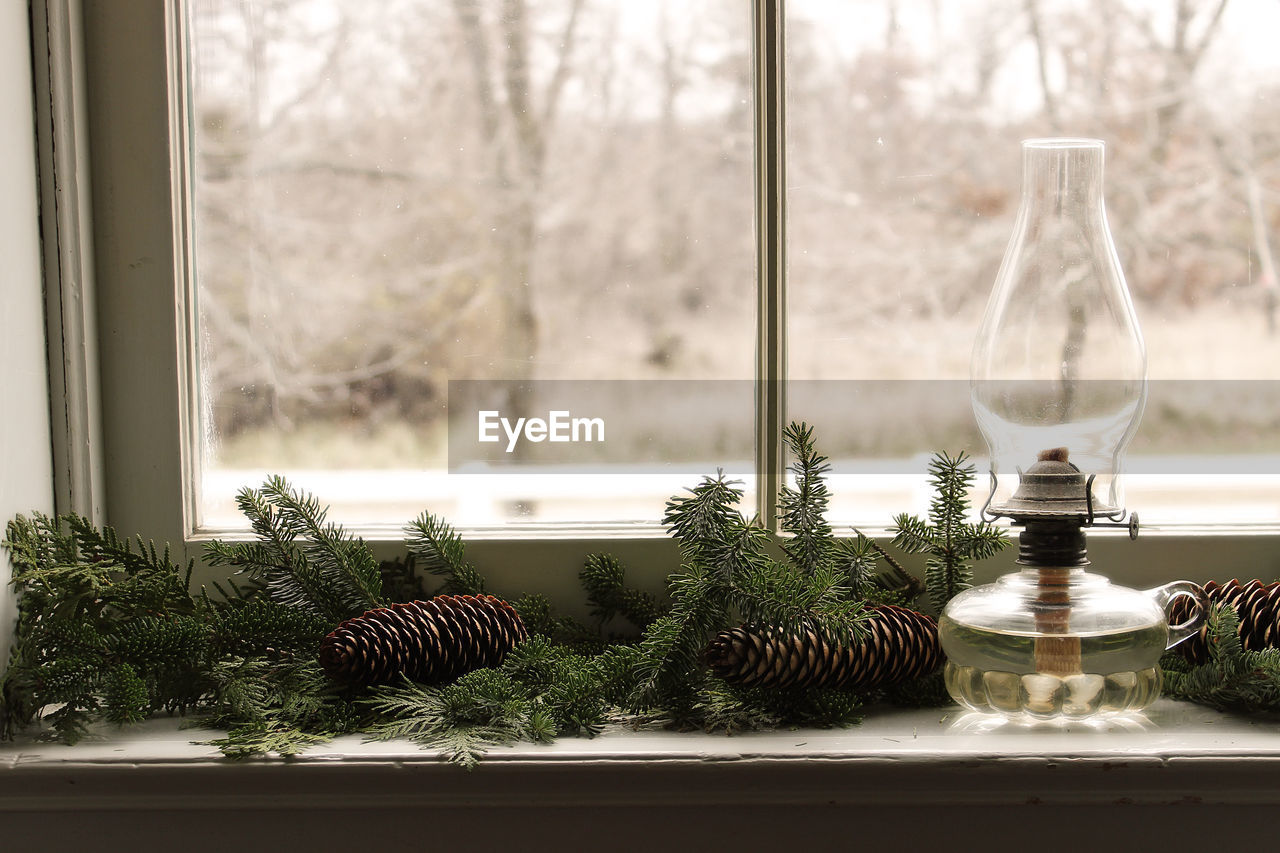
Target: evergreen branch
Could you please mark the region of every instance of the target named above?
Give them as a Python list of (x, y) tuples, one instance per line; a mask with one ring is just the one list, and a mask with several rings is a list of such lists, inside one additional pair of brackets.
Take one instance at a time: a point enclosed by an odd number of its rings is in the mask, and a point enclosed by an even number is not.
[(211, 672), (213, 687), (212, 711), (209, 722), (215, 724), (238, 721), (266, 722), (271, 712), (273, 695), (271, 677), (276, 667), (273, 663), (261, 658), (251, 659), (232, 657), (215, 662)]
[(348, 536), (341, 526), (326, 521), (326, 511), (314, 496), (292, 489), (283, 477), (270, 476), (260, 490), (245, 488), (237, 495), (237, 502), (258, 538), (257, 542), (229, 544), (215, 541), (206, 546), (206, 557), (212, 565), (233, 565), (264, 584), (269, 596), (281, 604), (302, 609), (333, 624), (382, 604), (382, 579), (379, 565), (362, 539)]
[(980, 561), (993, 556), (1008, 545), (1008, 538), (1003, 530), (987, 522), (982, 522), (977, 524), (965, 524), (960, 529), (956, 541), (956, 551), (967, 556), (967, 558)]
[(291, 607), (266, 597), (258, 597), (247, 600), (240, 606), (219, 611), (210, 615), (208, 641), (213, 657), (253, 656), (284, 653), (307, 654), (314, 652), (323, 636), (333, 627), (329, 622), (304, 609)]
[(699, 655), (708, 638), (728, 625), (729, 619), (720, 578), (698, 564), (688, 564), (668, 579), (673, 604), (671, 611), (651, 624), (639, 647), (639, 657), (635, 665), (635, 692), (627, 703), (637, 709), (680, 703), (691, 687), (706, 677)]
[(295, 657), (271, 658), (267, 657), (229, 658), (216, 662), (211, 669), (210, 699), (205, 708), (207, 714), (197, 725), (208, 728), (228, 728), (228, 737), (206, 742), (219, 747), (227, 755), (234, 758), (273, 753), (289, 755), (357, 728), (360, 722), (358, 708), (328, 680), (312, 655)]
[(590, 657), (574, 653), (541, 638), (533, 638), (515, 648), (500, 667), (534, 702), (531, 718), (540, 711), (554, 726), (553, 734), (564, 734), (594, 736), (603, 728), (609, 704), (606, 692), (612, 669), (601, 664), (610, 656), (606, 653)]
[(1234, 607), (1213, 603), (1210, 608), (1207, 623), (1209, 661), (1190, 667), (1175, 654), (1166, 655), (1162, 663), (1167, 694), (1172, 697), (1199, 703), (1221, 710), (1231, 710), (1251, 713), (1280, 711), (1280, 649), (1273, 648), (1262, 651), (1250, 651), (1243, 648), (1239, 635), (1239, 617)]
[(964, 563), (942, 557), (931, 557), (926, 562), (925, 582), (931, 605), (936, 613), (941, 613), (946, 604), (958, 594), (972, 587), (972, 573)]
[(1008, 541), (1003, 531), (987, 523), (971, 524), (967, 520), (970, 508), (969, 492), (975, 475), (975, 468), (963, 451), (954, 457), (944, 453), (936, 454), (929, 464), (930, 480), (934, 493), (930, 505), (928, 522), (905, 513), (894, 517), (894, 545), (909, 553), (927, 553), (925, 586), (932, 606), (939, 612), (951, 598), (972, 585), (972, 570), (968, 561), (990, 557), (1007, 545)]
[(833, 563), (843, 577), (852, 599), (860, 601), (866, 596), (877, 574), (875, 567), (876, 560), (880, 553), (874, 546), (874, 542), (856, 530), (856, 540), (838, 540), (833, 550)]
[(705, 564), (713, 568), (726, 584), (733, 584), (740, 573), (761, 568), (765, 565), (777, 565), (766, 555), (765, 548), (772, 539), (772, 534), (753, 521), (748, 522), (739, 516), (727, 521), (718, 539), (707, 541), (700, 552), (700, 557)]
[(599, 627), (613, 618), (618, 612), (618, 599), (625, 582), (625, 571), (620, 562), (610, 554), (589, 554), (585, 560), (583, 568), (579, 573), (579, 580), (587, 594), (588, 603), (592, 605), (592, 615), (597, 619)]
[(744, 495), (737, 486), (739, 481), (724, 480), (724, 472), (720, 470), (715, 478), (705, 477), (699, 485), (690, 490), (691, 495), (674, 497), (667, 502), (663, 522), (679, 544), (686, 559), (705, 558), (706, 552), (719, 548), (734, 537), (733, 533), (746, 525), (741, 515), (735, 508)]
[(933, 551), (936, 547), (937, 535), (933, 527), (922, 519), (903, 513), (894, 517), (891, 529), (894, 534), (893, 545), (909, 554), (919, 554)]
[(323, 587), (323, 581), (308, 564), (301, 550), (293, 545), (290, 532), (278, 524), (274, 509), (254, 490), (244, 488), (238, 496), (237, 502), (250, 521), (251, 527), (259, 537), (259, 541), (243, 543), (227, 543), (215, 540), (205, 545), (205, 560), (212, 566), (232, 566), (245, 573), (254, 582), (260, 585), (272, 599), (283, 605), (304, 610), (320, 618), (333, 619), (331, 601)]
[(430, 512), (424, 511), (405, 528), (408, 548), (413, 557), (430, 573), (446, 579), (445, 586), (439, 591), (447, 594), (478, 595), (485, 593), (484, 579), (465, 558), (465, 546), (460, 537), (450, 525)]
[(326, 588), (325, 598), (334, 603), (335, 616), (346, 618), (381, 605), (381, 575), (378, 562), (361, 538), (348, 536), (341, 526), (326, 520), (327, 511), (314, 496), (291, 488), (283, 477), (273, 476), (263, 486), (263, 493), (276, 507), (278, 519), (294, 540), (301, 539), (303, 556), (313, 567)]
[[(856, 544), (848, 545), (848, 553), (844, 558), (847, 563), (854, 561), (863, 561), (866, 565), (858, 567), (851, 567), (850, 571), (866, 572), (865, 577), (869, 577), (874, 573), (871, 568), (874, 562), (865, 562), (868, 556), (867, 551), (873, 551), (890, 566), (892, 576), (897, 582), (895, 589), (902, 590), (907, 601), (912, 601), (925, 591), (924, 584), (917, 577), (906, 570), (899, 562), (874, 540), (855, 528), (854, 531), (858, 538)], [(855, 593), (855, 598), (862, 598), (861, 594)], [(863, 587), (859, 585), (856, 589), (860, 592)], [(898, 519), (904, 519), (908, 516), (902, 515)]]
[(163, 666), (171, 662), (195, 659), (202, 653), (205, 643), (205, 626), (196, 619), (181, 615), (135, 617), (122, 624), (110, 635), (102, 639), (102, 646), (111, 655), (144, 668)]
[(381, 719), (367, 731), (370, 740), (408, 739), (427, 747), (440, 749), (449, 760), (472, 769), (488, 747), (526, 740), (545, 740), (554, 732), (546, 713), (537, 714), (526, 693), (506, 673), (490, 669), (473, 671), (446, 687), (428, 687), (411, 683), (376, 688), (366, 704)]
[(625, 587), (625, 570), (616, 558), (608, 554), (590, 554), (586, 559), (579, 578), (587, 594), (588, 603), (592, 605), (592, 614), (597, 620), (597, 629), (602, 630), (604, 625), (620, 615), (641, 631), (662, 614), (663, 610), (654, 597), (648, 593)]
[(796, 635), (812, 629), (834, 644), (848, 643), (852, 632), (857, 639), (861, 634), (858, 623), (865, 616), (861, 603), (847, 599), (847, 588), (842, 585), (834, 569), (828, 566), (811, 575), (762, 571), (744, 573), (730, 595), (743, 620), (753, 624), (766, 625), (784, 635)]
[(601, 694), (599, 676), (589, 668), (562, 666), (557, 669), (556, 676), (540, 701), (534, 713), (543, 712), (545, 721), (541, 725), (546, 735), (530, 738), (534, 740), (549, 740), (558, 735), (565, 735), (593, 737), (603, 730), (606, 720), (606, 705)]
[[(320, 611), (314, 603), (312, 594), (307, 581), (295, 574), (295, 567), (304, 562), (299, 551), (285, 559), (273, 545), (260, 541), (237, 543), (230, 543), (214, 540), (205, 545), (205, 559), (212, 566), (231, 566), (246, 574), (254, 588), (266, 590), (272, 599), (289, 606), (306, 609), (319, 615)], [(233, 580), (228, 578), (227, 583), (233, 591), (232, 597), (223, 593), (223, 598), (242, 597)]]
[(829, 560), (833, 541), (832, 530), (825, 517), (829, 502), (829, 493), (823, 477), (830, 469), (827, 458), (817, 453), (813, 441), (813, 429), (806, 424), (793, 422), (784, 429), (784, 438), (795, 458), (789, 469), (795, 476), (795, 487), (783, 486), (779, 502), (781, 528), (793, 536), (785, 543), (784, 548), (793, 565), (804, 572), (813, 573)]
[(228, 758), (238, 759), (273, 756), (289, 757), (297, 755), (309, 748), (331, 741), (334, 734), (306, 731), (301, 727), (273, 720), (235, 726), (229, 730), (226, 737), (196, 742), (217, 747)]
[(14, 572), (11, 582), (15, 585), (23, 581), (23, 573), (44, 567), (65, 566), (79, 563), (74, 539), (63, 534), (59, 519), (36, 511), (29, 516), (19, 515), (6, 524), (6, 539), (2, 544), (9, 553)]
[(693, 721), (706, 732), (734, 733), (777, 729), (783, 726), (796, 727), (829, 728), (846, 727), (860, 722), (863, 699), (856, 691), (824, 689), (788, 689), (782, 690), (734, 687), (717, 681), (710, 681), (699, 691), (693, 704)]
[(942, 533), (945, 547), (953, 547), (952, 535), (965, 523), (969, 508), (968, 492), (973, 485), (976, 469), (972, 464), (966, 464), (968, 457), (964, 451), (953, 457), (943, 451), (934, 455), (929, 464), (930, 484), (934, 490), (929, 512), (930, 521), (933, 527)]
[(194, 609), (194, 600), (188, 591), (195, 561), (190, 559), (184, 567), (173, 563), (170, 547), (166, 544), (162, 552), (158, 552), (153, 542), (144, 542), (139, 536), (136, 540), (138, 551), (133, 551), (131, 543), (120, 538), (111, 526), (97, 528), (87, 518), (72, 514), (64, 517), (70, 534), (82, 562), (110, 565), (114, 571), (124, 574), (113, 585), (112, 605), (126, 610), (161, 611), (188, 613)]
[(250, 523), (250, 527), (260, 541), (267, 555), (262, 561), (263, 566), (273, 566), (286, 573), (291, 572), (295, 565), (302, 561), (301, 554), (293, 543), (296, 533), (292, 528), (279, 522), (276, 509), (268, 499), (264, 491), (244, 487), (236, 494), (237, 507)]
[(150, 697), (147, 683), (131, 665), (123, 663), (117, 665), (106, 673), (103, 682), (105, 717), (107, 721), (119, 725), (140, 722), (150, 713)]
[[(7, 524), (7, 538), (3, 544), (10, 553), (13, 570), (10, 584), (39, 608), (27, 607), (32, 617), (41, 619), (78, 618), (87, 612), (97, 614), (112, 600), (119, 599), (124, 606), (128, 599), (117, 594), (118, 585), (129, 578), (119, 564), (104, 555), (82, 556), (75, 535), (71, 530), (73, 516), (51, 517), (37, 512), (29, 518), (19, 515)], [(156, 597), (162, 600), (167, 596), (162, 594)]]

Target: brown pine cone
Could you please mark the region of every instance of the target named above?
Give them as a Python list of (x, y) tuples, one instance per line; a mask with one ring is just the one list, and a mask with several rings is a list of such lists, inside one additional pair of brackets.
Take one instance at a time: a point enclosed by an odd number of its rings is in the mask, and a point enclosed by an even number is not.
[(896, 605), (882, 605), (872, 608), (872, 615), (866, 624), (868, 635), (863, 642), (852, 645), (832, 645), (811, 630), (792, 636), (784, 636), (771, 629), (745, 625), (722, 632), (713, 638), (705, 654), (713, 673), (731, 684), (747, 687), (785, 688), (804, 687), (874, 689), (931, 673), (943, 663), (936, 622), (929, 616)]
[(386, 684), (402, 675), (416, 682), (432, 684), (448, 681), (474, 669), (499, 665), (514, 646), (528, 637), (522, 621), (510, 604), (493, 596), (441, 595), (426, 601), (420, 600), (372, 610), (344, 622), (322, 640), (318, 661), (327, 674), (337, 680), (357, 685)]
[[(1204, 584), (1203, 588), (1212, 604), (1234, 606), (1239, 618), (1239, 635), (1245, 650), (1257, 651), (1280, 647), (1280, 582), (1265, 584), (1255, 579), (1242, 584), (1235, 578), (1225, 584), (1219, 585), (1214, 580)], [(1206, 622), (1197, 634), (1182, 642), (1177, 648), (1188, 661), (1197, 664), (1206, 662), (1209, 656), (1207, 643), (1208, 627)], [(1178, 624), (1191, 616), (1191, 599), (1179, 597), (1170, 604), (1169, 618), (1170, 624)]]

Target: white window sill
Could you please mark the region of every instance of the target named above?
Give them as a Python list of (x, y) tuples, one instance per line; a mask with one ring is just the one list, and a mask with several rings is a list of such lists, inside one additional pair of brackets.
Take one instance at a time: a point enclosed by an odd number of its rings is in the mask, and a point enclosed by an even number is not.
[[(0, 746), (0, 809), (38, 805), (49, 781), (109, 779), (126, 776), (145, 787), (147, 777), (203, 773), (198, 792), (170, 791), (172, 798), (215, 799), (223, 790), (240, 792), (268, 767), (272, 776), (306, 780), (305, 790), (314, 792), (330, 785), (356, 798), (382, 799), (385, 788), (349, 790), (347, 776), (374, 779), (378, 770), (415, 771), (425, 784), (411, 795), (426, 801), (449, 800), (465, 779), (467, 789), (492, 784), (496, 795), (503, 777), (549, 768), (580, 773), (585, 780), (604, 773), (621, 778), (643, 767), (645, 775), (669, 781), (673, 776), (654, 768), (689, 769), (728, 766), (792, 771), (789, 797), (802, 798), (808, 785), (794, 785), (805, 771), (829, 783), (823, 768), (838, 768), (842, 787), (879, 802), (928, 801), (930, 790), (952, 801), (957, 795), (951, 774), (964, 770), (964, 798), (988, 802), (1024, 802), (1052, 797), (1065, 802), (1110, 801), (1118, 792), (1162, 802), (1166, 795), (1211, 797), (1218, 802), (1280, 801), (1280, 719), (1224, 714), (1192, 704), (1162, 699), (1141, 718), (1049, 726), (1001, 725), (958, 708), (924, 709), (870, 708), (863, 723), (847, 729), (789, 731), (732, 735), (612, 729), (595, 738), (563, 738), (547, 746), (525, 743), (492, 749), (472, 774), (444, 762), (438, 754), (404, 741), (367, 743), (351, 735), (288, 759), (227, 760), (212, 748), (191, 742), (218, 736), (217, 732), (183, 727), (177, 718), (160, 718), (103, 734), (72, 747), (23, 739)], [(88, 786), (76, 792), (100, 805), (129, 807), (130, 789)], [(1238, 789), (1202, 774), (1209, 769), (1231, 769), (1232, 776), (1272, 782), (1266, 789)], [(628, 801), (668, 799), (673, 789), (629, 787)], [(1009, 779), (1043, 778), (1046, 789), (1010, 791)], [(885, 773), (911, 775), (910, 792), (883, 783)], [(588, 801), (612, 798), (608, 789), (577, 792)], [(556, 795), (524, 790), (522, 798)], [(677, 785), (682, 799), (694, 785)], [(1050, 771), (1060, 779), (1049, 786)]]
[[(488, 849), (544, 849), (530, 839), (594, 836), (598, 841), (561, 844), (560, 849), (653, 849), (653, 838), (741, 839), (735, 850), (791, 841), (846, 838), (855, 826), (920, 850), (915, 844), (954, 841), (960, 813), (965, 823), (998, 820), (1005, 832), (1028, 831), (1053, 815), (1108, 826), (1112, 838), (1130, 837), (1143, 849), (1156, 849), (1159, 838), (1186, 850), (1189, 838), (1221, 839), (1269, 817), (1280, 800), (1280, 720), (1229, 715), (1165, 699), (1149, 710), (1146, 727), (1117, 723), (1049, 729), (1010, 727), (989, 730), (954, 708), (921, 710), (871, 709), (862, 725), (844, 730), (805, 730), (733, 736), (611, 730), (600, 737), (494, 749), (470, 774), (407, 742), (364, 743), (357, 737), (344, 738), (296, 758), (232, 761), (190, 740), (214, 735), (165, 718), (117, 731), (73, 747), (25, 742), (0, 745), (0, 823), (6, 840), (30, 838), (36, 850), (69, 848), (99, 836), (145, 826), (149, 844), (180, 838), (185, 850), (221, 849), (262, 849), (313, 837), (325, 849), (428, 826), (435, 840)], [(1162, 806), (1155, 821), (1132, 818), (1147, 810), (1118, 809), (1116, 805)], [(192, 840), (192, 822), (222, 829)]]

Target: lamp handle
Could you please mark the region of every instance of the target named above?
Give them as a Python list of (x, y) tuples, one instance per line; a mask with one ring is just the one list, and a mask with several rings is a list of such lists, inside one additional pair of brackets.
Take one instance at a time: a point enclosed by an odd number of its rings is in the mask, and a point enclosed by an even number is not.
[(1170, 648), (1198, 633), (1208, 614), (1209, 604), (1208, 596), (1200, 585), (1185, 580), (1173, 582), (1157, 588), (1145, 591), (1146, 595), (1153, 599), (1165, 614), (1167, 620), (1171, 617), (1171, 604), (1179, 598), (1186, 597), (1192, 600), (1191, 614), (1182, 622), (1175, 624), (1169, 623), (1169, 637), (1166, 649)]

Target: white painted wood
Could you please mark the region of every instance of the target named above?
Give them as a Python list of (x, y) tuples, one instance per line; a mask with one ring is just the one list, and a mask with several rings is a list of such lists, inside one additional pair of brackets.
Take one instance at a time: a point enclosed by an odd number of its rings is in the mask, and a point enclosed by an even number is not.
[[(809, 849), (859, 849), (871, 840), (893, 841), (892, 850), (944, 843), (957, 850), (1008, 849), (1013, 839), (1045, 834), (1034, 850), (1194, 849), (1193, 843), (1249, 838), (1280, 803), (1280, 723), (1223, 714), (1162, 699), (1142, 722), (994, 730), (953, 710), (872, 709), (862, 726), (836, 731), (806, 730), (733, 736), (613, 730), (599, 737), (496, 749), (470, 774), (404, 742), (366, 744), (349, 737), (295, 758), (232, 762), (189, 740), (210, 735), (161, 719), (74, 747), (21, 743), (0, 747), (0, 822), (9, 838), (64, 842), (86, 832), (139, 832), (147, 850), (182, 836), (184, 849), (258, 849), (311, 838), (328, 850), (351, 844), (441, 849), (447, 843), (467, 849), (543, 849), (553, 833), (562, 849), (713, 849), (756, 850), (787, 843)], [(980, 844), (983, 830), (1000, 837)]]
[[(30, 31), (26, 3), (15, 0), (0, 3), (0, 117), (0, 173), (0, 257), (4, 267), (0, 280), (0, 507), (0, 525), (19, 512), (52, 511), (52, 477), (36, 176), (36, 155), (33, 114)], [(7, 556), (0, 556), (0, 671), (7, 660), (16, 608), (8, 586), (10, 568)]]
[(93, 189), (92, 206), (102, 407), (106, 520), (124, 531), (172, 543), (180, 557), (185, 533), (183, 509), (182, 396), (179, 356), (186, 346), (184, 289), (177, 286), (182, 270), (176, 176), (171, 172), (176, 134), (170, 124), (172, 94), (169, 88), (171, 3), (151, 0), (83, 0), (82, 7), (84, 34), (83, 60)]
[(75, 512), (101, 523), (103, 516), (102, 446), (98, 373), (98, 349), (94, 277), (86, 102), (83, 74), (83, 47), (79, 3), (72, 0), (37, 0), (31, 5), (35, 95), (44, 261), (54, 467), (55, 504), (59, 512)]
[[(1139, 765), (1152, 762), (1250, 761), (1280, 774), (1280, 718), (1221, 713), (1198, 705), (1162, 698), (1144, 713), (1083, 722), (1023, 724), (966, 712), (957, 706), (927, 709), (872, 706), (861, 724), (842, 729), (808, 729), (728, 735), (632, 729), (616, 724), (595, 738), (566, 737), (549, 744), (521, 743), (491, 750), (480, 769), (510, 765), (572, 765), (586, 762), (633, 763), (844, 761), (853, 764), (941, 764), (976, 761), (1047, 767), (1065, 762), (1130, 761)], [(457, 768), (443, 764), (439, 754), (406, 741), (366, 742), (357, 736), (343, 737), (288, 760), (261, 759), (241, 764), (225, 760), (214, 748), (195, 742), (219, 736), (221, 732), (183, 727), (182, 719), (161, 717), (123, 728), (102, 726), (94, 738), (72, 747), (25, 739), (0, 745), (0, 769), (32, 774), (42, 769), (229, 765), (249, 767), (273, 764), (379, 766), (389, 763), (440, 766), (453, 773)], [(1238, 791), (1225, 788), (1209, 793), (1213, 798), (1280, 801), (1279, 787), (1268, 791)], [(1105, 796), (1098, 790), (1079, 789), (1062, 795), (1084, 800)], [(889, 790), (868, 794), (886, 802), (900, 799), (903, 793)], [(0, 799), (1, 808), (22, 792), (8, 789)], [(974, 789), (972, 796), (985, 797), (991, 793)]]

